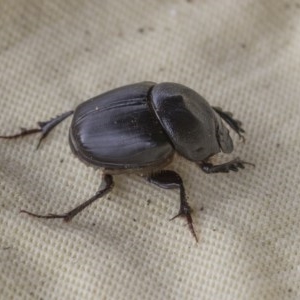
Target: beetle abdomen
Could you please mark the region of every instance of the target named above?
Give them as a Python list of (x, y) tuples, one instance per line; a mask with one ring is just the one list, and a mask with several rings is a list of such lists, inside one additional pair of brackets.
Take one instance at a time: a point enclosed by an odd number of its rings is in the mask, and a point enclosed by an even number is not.
[(149, 90), (153, 87), (154, 83), (150, 82), (144, 82), (123, 87), (111, 91), (91, 99), (83, 103), (76, 108), (70, 131), (70, 142), (73, 152), (81, 159), (90, 164), (110, 169), (139, 168), (149, 167), (163, 163), (174, 154), (174, 150), (167, 136), (164, 132), (159, 122), (150, 110), (147, 101)]

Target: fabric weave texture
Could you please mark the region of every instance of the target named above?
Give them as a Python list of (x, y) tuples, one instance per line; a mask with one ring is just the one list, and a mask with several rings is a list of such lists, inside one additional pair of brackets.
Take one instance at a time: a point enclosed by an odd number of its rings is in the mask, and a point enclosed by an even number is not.
[(0, 299), (218, 299), (300, 299), (300, 164), (300, 98), (300, 2), (292, 0), (243, 0), (206, 1), (198, 0), (108, 1), (60, 0), (45, 1), (29, 0), (1, 0), (0, 5), (0, 135), (16, 133), (20, 127), (35, 127), (37, 121), (43, 121), (74, 108), (83, 101), (116, 87), (140, 81), (177, 82), (196, 90), (211, 104), (232, 112), (237, 119), (241, 120), (246, 131), (246, 142), (242, 143), (233, 132), (235, 151), (229, 155), (218, 155), (216, 162), (225, 162), (237, 156), (256, 165), (235, 173), (206, 175), (195, 164), (178, 158), (168, 167), (182, 176), (193, 213), (194, 225), (200, 240), (196, 244), (183, 219), (168, 220), (179, 211), (179, 193), (175, 190), (163, 190), (134, 175), (116, 176), (114, 190), (70, 221), (34, 219), (18, 212), (23, 209), (42, 214), (66, 212), (93, 195), (101, 184), (101, 172), (87, 167), (72, 155), (68, 142), (69, 118), (49, 134), (37, 152), (38, 135), (15, 140), (0, 140)]

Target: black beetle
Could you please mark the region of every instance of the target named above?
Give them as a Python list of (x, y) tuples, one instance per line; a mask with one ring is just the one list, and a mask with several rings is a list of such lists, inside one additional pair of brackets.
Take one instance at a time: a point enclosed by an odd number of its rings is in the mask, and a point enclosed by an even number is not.
[(0, 136), (7, 139), (20, 137), (38, 132), (42, 133), (38, 146), (53, 128), (70, 115), (74, 113), (69, 133), (69, 141), (72, 151), (80, 160), (89, 165), (103, 169), (103, 180), (99, 190), (93, 197), (69, 212), (62, 214), (39, 215), (26, 211), (21, 211), (33, 216), (41, 218), (62, 218), (67, 222), (97, 199), (103, 196), (112, 190), (114, 184), (112, 175), (130, 172), (138, 173), (147, 177), (148, 181), (166, 189), (178, 188), (180, 192), (180, 207), (179, 212), (173, 219), (179, 216), (184, 216), (187, 220), (190, 229), (197, 242), (197, 237), (193, 227), (190, 207), (187, 201), (185, 191), (182, 180), (179, 174), (171, 170), (161, 170), (172, 161), (175, 152), (188, 160), (196, 163), (204, 172), (209, 173), (236, 171), (249, 163), (237, 158), (224, 164), (214, 165), (208, 159), (219, 152), (229, 153), (233, 151), (233, 144), (228, 130), (224, 125), (223, 120), (242, 138), (244, 132), (240, 121), (233, 119), (232, 114), (216, 107), (211, 107), (206, 100), (193, 90), (180, 84), (168, 83), (141, 82), (112, 90), (80, 104), (74, 111), (70, 111), (45, 122), (38, 122), (39, 128), (31, 129), (22, 129), (21, 133), (8, 136)]

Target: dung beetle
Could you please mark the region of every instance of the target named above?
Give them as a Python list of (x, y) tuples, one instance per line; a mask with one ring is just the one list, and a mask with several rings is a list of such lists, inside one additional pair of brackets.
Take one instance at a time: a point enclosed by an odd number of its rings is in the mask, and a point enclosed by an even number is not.
[(18, 134), (0, 137), (1, 138), (11, 139), (35, 133), (41, 132), (41, 137), (37, 147), (53, 128), (69, 116), (74, 114), (69, 132), (69, 142), (73, 153), (85, 164), (102, 169), (102, 182), (99, 189), (94, 196), (67, 213), (42, 215), (36, 214), (24, 210), (20, 211), (36, 217), (49, 219), (60, 218), (68, 221), (96, 200), (110, 192), (114, 186), (113, 175), (124, 173), (136, 173), (142, 175), (150, 182), (162, 188), (169, 189), (180, 189), (180, 208), (178, 213), (173, 219), (179, 216), (185, 217), (191, 232), (197, 241), (197, 236), (194, 230), (190, 207), (187, 200), (183, 182), (179, 174), (172, 170), (163, 169), (170, 163), (176, 153), (190, 161), (194, 162), (206, 173), (237, 171), (244, 168), (246, 164), (251, 164), (238, 158), (219, 165), (213, 165), (210, 160), (212, 156), (220, 152), (229, 153), (233, 151), (233, 143), (228, 130), (224, 122), (243, 139), (244, 130), (240, 121), (234, 119), (231, 113), (226, 112), (219, 108), (210, 106), (206, 100), (193, 90), (183, 85), (175, 83), (167, 83), (141, 82), (114, 89), (84, 102), (77, 107), (74, 111), (70, 111), (44, 122), (38, 122), (39, 127), (32, 129), (24, 129)]

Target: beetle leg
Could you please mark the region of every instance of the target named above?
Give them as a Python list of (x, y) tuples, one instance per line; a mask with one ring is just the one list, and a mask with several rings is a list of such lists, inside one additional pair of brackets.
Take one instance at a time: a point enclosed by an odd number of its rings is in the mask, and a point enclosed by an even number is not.
[(25, 213), (31, 216), (39, 218), (52, 219), (56, 218), (60, 218), (65, 219), (63, 220), (67, 222), (69, 221), (75, 216), (96, 200), (102, 197), (112, 190), (112, 189), (114, 185), (113, 178), (111, 175), (105, 174), (103, 179), (104, 179), (105, 186), (103, 188), (101, 184), (99, 191), (97, 191), (95, 195), (80, 205), (68, 212), (63, 214), (55, 214), (41, 215), (29, 212), (30, 211), (22, 210), (19, 212), (24, 213)]
[(170, 189), (179, 188), (180, 190), (180, 206), (179, 213), (170, 220), (172, 220), (180, 216), (182, 216), (186, 218), (190, 230), (192, 234), (198, 243), (198, 239), (193, 226), (193, 221), (191, 215), (191, 209), (187, 201), (184, 187), (182, 179), (179, 174), (173, 171), (169, 170), (163, 170), (152, 174), (148, 177), (148, 181), (162, 188), (166, 189)]
[(56, 117), (44, 122), (38, 122), (39, 128), (28, 129), (22, 128), (21, 127), (21, 132), (17, 134), (5, 136), (0, 136), (0, 138), (7, 139), (12, 139), (16, 138), (21, 137), (39, 132), (43, 133), (42, 134), (41, 138), (40, 138), (38, 143), (37, 148), (38, 149), (42, 141), (49, 133), (53, 128), (69, 116), (73, 114), (74, 111), (68, 111)]
[(239, 169), (244, 169), (246, 164), (253, 166), (255, 166), (254, 164), (244, 161), (239, 158), (235, 158), (234, 160), (218, 165), (214, 165), (206, 161), (201, 162), (199, 165), (202, 170), (206, 173), (210, 174), (211, 173), (227, 173), (230, 171), (235, 171), (236, 173)]
[(245, 139), (243, 135), (241, 134), (246, 132), (245, 131), (242, 127), (242, 122), (238, 120), (234, 119), (232, 114), (233, 113), (224, 111), (219, 107), (212, 107), (227, 124), (237, 133), (244, 143)]

